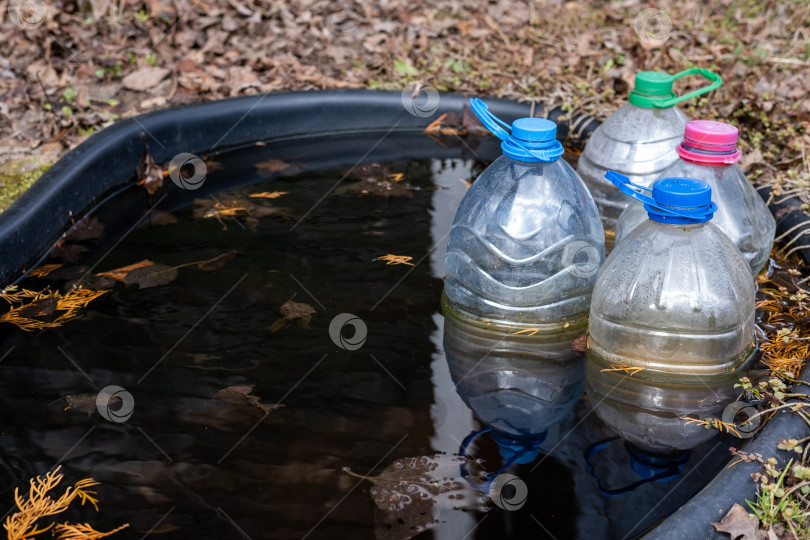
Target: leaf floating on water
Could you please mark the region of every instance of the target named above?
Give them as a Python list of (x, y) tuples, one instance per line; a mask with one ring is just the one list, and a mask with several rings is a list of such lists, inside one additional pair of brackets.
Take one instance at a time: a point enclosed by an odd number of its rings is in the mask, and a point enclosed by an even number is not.
[(720, 522), (710, 522), (718, 532), (729, 534), (732, 540), (759, 540), (765, 537), (764, 534), (760, 536), (758, 531), (759, 527), (759, 520), (754, 516), (750, 514), (739, 504), (735, 503)]
[[(487, 496), (460, 477), (460, 466), (471, 461), (455, 455), (437, 454), (431, 457), (425, 456), (398, 459), (378, 475), (364, 477), (375, 485), (369, 490), (375, 504), (382, 513), (377, 527), (377, 538), (406, 540), (413, 537), (439, 524), (437, 518), (441, 510), (461, 510), (486, 511)], [(353, 476), (364, 478), (345, 467), (344, 472)]]
[(223, 253), (211, 259), (197, 264), (197, 269), (205, 271), (213, 271), (222, 268), (225, 264), (236, 256), (237, 251), (231, 251), (229, 252)]
[(381, 261), (386, 262), (386, 265), (392, 265), (403, 264), (407, 265), (414, 266), (414, 264), (410, 262), (413, 258), (413, 257), (401, 255), (389, 254), (372, 259), (374, 261)]
[(251, 198), (262, 198), (273, 199), (290, 193), (286, 191), (275, 191), (273, 192), (263, 192), (253, 193), (248, 196)]
[(48, 265), (43, 265), (32, 270), (28, 273), (28, 277), (35, 278), (40, 278), (45, 277), (55, 270), (62, 267), (62, 264), (46, 264)]
[(66, 234), (67, 239), (74, 242), (97, 238), (101, 237), (104, 231), (104, 226), (94, 217), (85, 216), (70, 229)]
[(249, 405), (257, 407), (267, 412), (283, 407), (283, 404), (267, 404), (261, 403), (261, 398), (252, 394), (252, 391), (255, 385), (252, 384), (248, 385), (230, 386), (216, 392), (211, 398), (238, 405)]
[(73, 264), (77, 263), (84, 252), (88, 251), (87, 247), (77, 244), (66, 243), (63, 241), (52, 249), (50, 255), (53, 257), (61, 259), (64, 263)]
[(264, 161), (256, 163), (255, 167), (257, 171), (270, 173), (283, 171), (290, 168), (291, 164), (279, 159), (269, 159)]
[(175, 280), (178, 276), (178, 271), (177, 267), (170, 267), (165, 265), (153, 264), (154, 265), (142, 266), (131, 271), (126, 275), (125, 284), (129, 286), (137, 284), (139, 289), (143, 289), (152, 287), (165, 285)]
[[(79, 316), (79, 310), (87, 306), (90, 302), (108, 292), (86, 289), (72, 289), (63, 295), (57, 292), (46, 291), (38, 292), (22, 289), (18, 291), (0, 294), (0, 298), (7, 301), (12, 307), (0, 317), (0, 322), (13, 324), (26, 331), (32, 331), (61, 326), (62, 324)], [(62, 312), (57, 317), (57, 312)]]
[(159, 226), (173, 224), (178, 222), (177, 218), (173, 214), (154, 208), (152, 208), (146, 212), (148, 212), (146, 220), (149, 225)]
[(195, 199), (193, 213), (194, 217), (198, 219), (216, 219), (223, 225), (223, 229), (227, 230), (227, 225), (223, 218), (235, 218), (245, 222), (252, 227), (257, 224), (257, 218), (278, 215), (288, 215), (291, 211), (287, 208), (276, 207), (271, 204), (260, 199), (251, 200), (247, 197), (225, 193), (220, 195), (218, 199)]
[(300, 326), (308, 329), (311, 320), (311, 316), (317, 312), (312, 306), (305, 303), (294, 302), (292, 298), (281, 306), (280, 311), (282, 318), (275, 321), (269, 328), (274, 333), (279, 330), (288, 326), (294, 322)]
[(125, 283), (127, 275), (132, 271), (139, 268), (154, 265), (155, 263), (147, 259), (145, 259), (136, 263), (109, 271), (97, 273), (96, 276), (109, 278), (122, 283)]
[(86, 413), (88, 417), (93, 415), (97, 409), (96, 403), (97, 401), (97, 395), (84, 393), (75, 395), (71, 394), (65, 395), (64, 399), (67, 405), (64, 409), (66, 411), (70, 409)]
[(144, 187), (149, 195), (154, 195), (162, 188), (164, 180), (164, 172), (162, 168), (158, 166), (150, 154), (144, 133), (141, 134), (144, 146), (144, 152), (136, 168), (136, 177), (138, 181), (138, 185)]

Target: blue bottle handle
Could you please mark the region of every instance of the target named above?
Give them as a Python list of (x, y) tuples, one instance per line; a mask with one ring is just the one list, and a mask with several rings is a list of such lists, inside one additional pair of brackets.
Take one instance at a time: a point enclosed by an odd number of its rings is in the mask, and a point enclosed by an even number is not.
[(717, 207), (716, 203), (712, 202), (708, 209), (702, 212), (689, 214), (676, 211), (671, 208), (660, 205), (651, 197), (631, 188), (652, 193), (652, 190), (646, 187), (632, 183), (627, 176), (621, 174), (614, 171), (607, 171), (604, 177), (608, 180), (622, 192), (630, 197), (650, 206), (662, 214), (685, 218), (693, 220), (704, 214), (710, 214), (717, 211)]
[(480, 98), (470, 98), (470, 105), (472, 110), (485, 127), (506, 144), (515, 146), (544, 162), (552, 161), (558, 158), (562, 153), (561, 146), (555, 147), (551, 150), (537, 149), (531, 149), (522, 144), (515, 138), (510, 135), (511, 126), (498, 118), (490, 112), (487, 105)]
[(470, 101), (472, 111), (473, 111), (481, 122), (494, 134), (503, 141), (506, 141), (510, 136), (506, 129), (511, 129), (511, 126), (502, 121), (491, 113), (490, 112), (487, 105), (479, 98), (472, 98)]

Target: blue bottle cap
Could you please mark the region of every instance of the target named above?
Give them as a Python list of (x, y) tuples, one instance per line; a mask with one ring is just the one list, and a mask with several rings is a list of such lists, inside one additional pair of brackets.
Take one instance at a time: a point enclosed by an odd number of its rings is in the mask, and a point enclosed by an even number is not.
[[(647, 211), (649, 218), (657, 222), (675, 224), (689, 224), (702, 223), (711, 220), (717, 209), (717, 205), (711, 201), (711, 187), (703, 181), (689, 178), (664, 178), (655, 182), (652, 189), (637, 185), (630, 182), (628, 177), (609, 170), (604, 176), (624, 193), (631, 197), (644, 203), (644, 207)], [(651, 192), (652, 197), (643, 194), (639, 191)]]
[[(557, 125), (550, 120), (539, 118), (521, 118), (514, 121), (510, 126), (489, 112), (487, 105), (478, 98), (472, 98), (470, 102), (472, 110), (483, 124), (494, 134), (503, 141), (501, 147), (505, 155), (518, 160), (530, 162), (547, 162), (556, 161), (563, 153), (562, 144), (556, 140)], [(511, 129), (511, 134), (506, 129)]]
[(557, 127), (555, 123), (549, 120), (542, 118), (522, 118), (515, 120), (512, 124), (511, 136), (523, 142), (551, 142), (556, 140), (556, 135)]

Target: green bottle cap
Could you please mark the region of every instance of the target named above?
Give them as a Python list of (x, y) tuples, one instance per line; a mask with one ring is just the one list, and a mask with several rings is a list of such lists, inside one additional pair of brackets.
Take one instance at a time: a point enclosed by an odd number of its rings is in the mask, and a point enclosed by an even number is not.
[[(693, 68), (674, 75), (670, 75), (664, 72), (646, 71), (637, 73), (635, 79), (635, 89), (630, 91), (629, 102), (635, 106), (649, 108), (666, 108), (671, 107), (681, 102), (718, 88), (722, 83), (722, 79), (716, 74), (708, 70), (700, 68)], [(679, 97), (673, 90), (673, 84), (676, 79), (693, 74), (698, 74), (711, 81), (711, 85), (699, 89)]]

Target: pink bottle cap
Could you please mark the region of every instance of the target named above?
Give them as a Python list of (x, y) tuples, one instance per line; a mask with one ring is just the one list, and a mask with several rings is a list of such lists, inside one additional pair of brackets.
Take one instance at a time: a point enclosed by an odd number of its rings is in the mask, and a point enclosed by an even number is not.
[(738, 129), (732, 125), (721, 122), (706, 120), (694, 120), (687, 123), (685, 129), (683, 142), (676, 149), (679, 156), (684, 160), (698, 164), (716, 166), (734, 164), (740, 159), (741, 153), (736, 147), (738, 136)]

